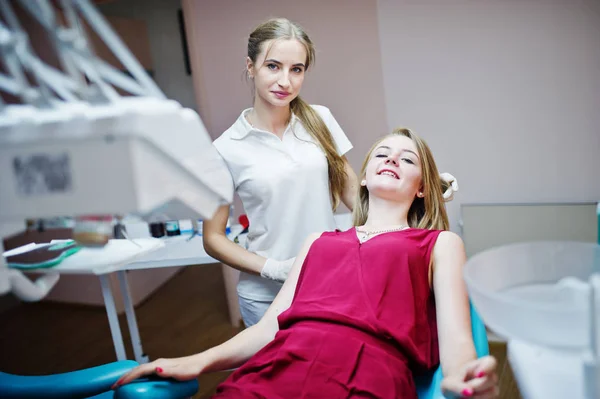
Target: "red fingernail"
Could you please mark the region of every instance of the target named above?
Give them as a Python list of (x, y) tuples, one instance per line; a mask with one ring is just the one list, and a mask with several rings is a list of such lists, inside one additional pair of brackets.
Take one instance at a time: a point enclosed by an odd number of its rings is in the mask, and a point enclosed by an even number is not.
[(163, 369), (159, 367), (156, 367), (156, 372), (161, 373), (163, 372)]
[(471, 389), (470, 389), (467, 388), (462, 391), (462, 395), (465, 396), (469, 397), (472, 396), (473, 392)]
[(487, 374), (483, 371), (482, 371), (478, 373), (477, 376), (479, 378), (480, 378), (486, 375)]

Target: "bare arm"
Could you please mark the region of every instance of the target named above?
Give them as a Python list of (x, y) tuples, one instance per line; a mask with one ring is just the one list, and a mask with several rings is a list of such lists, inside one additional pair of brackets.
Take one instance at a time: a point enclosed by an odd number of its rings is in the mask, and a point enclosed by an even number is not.
[(204, 221), (203, 226), (203, 244), (208, 255), (236, 269), (250, 273), (259, 274), (267, 259), (252, 252), (250, 252), (228, 239), (225, 233), (227, 221), (229, 217), (229, 206), (225, 205), (219, 208), (211, 220)]
[(307, 238), (295, 260), (289, 275), (278, 294), (261, 319), (257, 324), (249, 328), (230, 340), (205, 352), (206, 359), (209, 366), (205, 371), (215, 371), (238, 366), (242, 364), (261, 349), (274, 339), (275, 335), (279, 330), (278, 320), (278, 316), (289, 308), (292, 302), (303, 263), (312, 244), (319, 236), (319, 234), (313, 234)]
[(120, 378), (115, 387), (125, 384), (143, 376), (155, 373), (164, 377), (170, 377), (181, 380), (195, 379), (201, 373), (228, 369), (240, 366), (265, 346), (272, 341), (279, 328), (277, 317), (291, 306), (302, 266), (312, 243), (321, 235), (315, 234), (308, 237), (296, 258), (289, 275), (278, 294), (262, 318), (258, 323), (243, 331), (224, 343), (195, 355), (174, 359), (159, 359), (153, 362), (139, 366)]
[(345, 181), (344, 188), (341, 199), (345, 206), (351, 211), (353, 210), (358, 188), (358, 179), (356, 174), (345, 156), (343, 156), (344, 163), (346, 175), (346, 179)]
[(492, 357), (477, 358), (472, 335), (469, 300), (465, 282), (463, 278), (463, 268), (466, 261), (466, 256), (463, 243), (460, 237), (454, 233), (445, 231), (440, 233), (433, 251), (433, 286), (436, 299), (436, 307), (440, 353), (440, 359), (445, 379), (442, 386), (446, 391), (465, 396), (480, 395), (494, 397), (497, 379), (495, 372), (496, 362)]
[(433, 251), (433, 279), (436, 302), (440, 352), (440, 359), (444, 375), (450, 375), (468, 361), (476, 359), (476, 354), (472, 337), (468, 295), (462, 275), (463, 267), (466, 261), (465, 251), (461, 239), (456, 234), (449, 232), (441, 232)]

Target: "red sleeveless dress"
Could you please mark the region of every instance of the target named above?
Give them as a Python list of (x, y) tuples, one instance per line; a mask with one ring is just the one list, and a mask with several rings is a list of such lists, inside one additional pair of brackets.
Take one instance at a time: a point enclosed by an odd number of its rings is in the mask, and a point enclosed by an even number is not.
[(417, 398), (412, 374), (429, 371), (439, 364), (439, 355), (434, 297), (428, 281), (428, 271), (432, 250), (440, 230), (411, 229), (381, 234), (361, 244), (353, 228), (344, 232), (325, 232), (313, 243), (304, 262), (292, 304), (278, 319), (280, 329), (274, 339), (220, 385), (214, 398), (257, 398), (278, 399), (307, 398)]

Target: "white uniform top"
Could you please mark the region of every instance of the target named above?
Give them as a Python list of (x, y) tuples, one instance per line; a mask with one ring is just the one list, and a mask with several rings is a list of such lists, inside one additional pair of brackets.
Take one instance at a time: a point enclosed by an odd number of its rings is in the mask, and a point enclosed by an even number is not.
[[(262, 256), (278, 260), (286, 260), (296, 256), (306, 238), (312, 233), (335, 230), (336, 226), (330, 197), (327, 160), (324, 153), (294, 114), (281, 139), (272, 133), (252, 127), (244, 116), (252, 109), (246, 109), (231, 127), (214, 141), (214, 145), (225, 161), (230, 171), (235, 189), (242, 201), (249, 220), (249, 230), (247, 238), (247, 249)], [(282, 284), (242, 271), (237, 289), (238, 295), (246, 299), (262, 301), (273, 301)], [(331, 132), (339, 155), (343, 155), (351, 149), (352, 145), (327, 107), (313, 105)]]

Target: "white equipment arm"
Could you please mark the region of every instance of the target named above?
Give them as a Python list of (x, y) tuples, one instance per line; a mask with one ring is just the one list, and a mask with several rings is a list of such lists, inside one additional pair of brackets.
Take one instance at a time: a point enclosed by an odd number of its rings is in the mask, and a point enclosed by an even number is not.
[[(149, 221), (156, 219), (185, 219), (210, 218), (220, 205), (233, 202), (233, 189), (229, 172), (216, 150), (198, 114), (166, 98), (90, 0), (61, 0), (60, 5), (66, 24), (62, 23), (50, 0), (0, 0), (0, 55), (6, 74), (0, 74), (0, 91), (18, 97), (22, 104), (0, 103), (0, 224), (34, 218), (65, 216), (137, 214)], [(48, 65), (34, 53), (25, 30), (11, 7), (17, 2), (45, 29), (61, 64), (62, 71)], [(83, 27), (83, 19), (116, 55), (127, 74), (95, 56)], [(2, 270), (0, 276), (0, 293), (16, 289), (23, 298), (37, 298), (16, 274)], [(43, 292), (53, 282), (41, 282), (37, 287)], [(122, 97), (113, 86), (132, 94)], [(0, 270), (6, 266), (0, 258)], [(33, 78), (30, 84), (26, 74)]]

